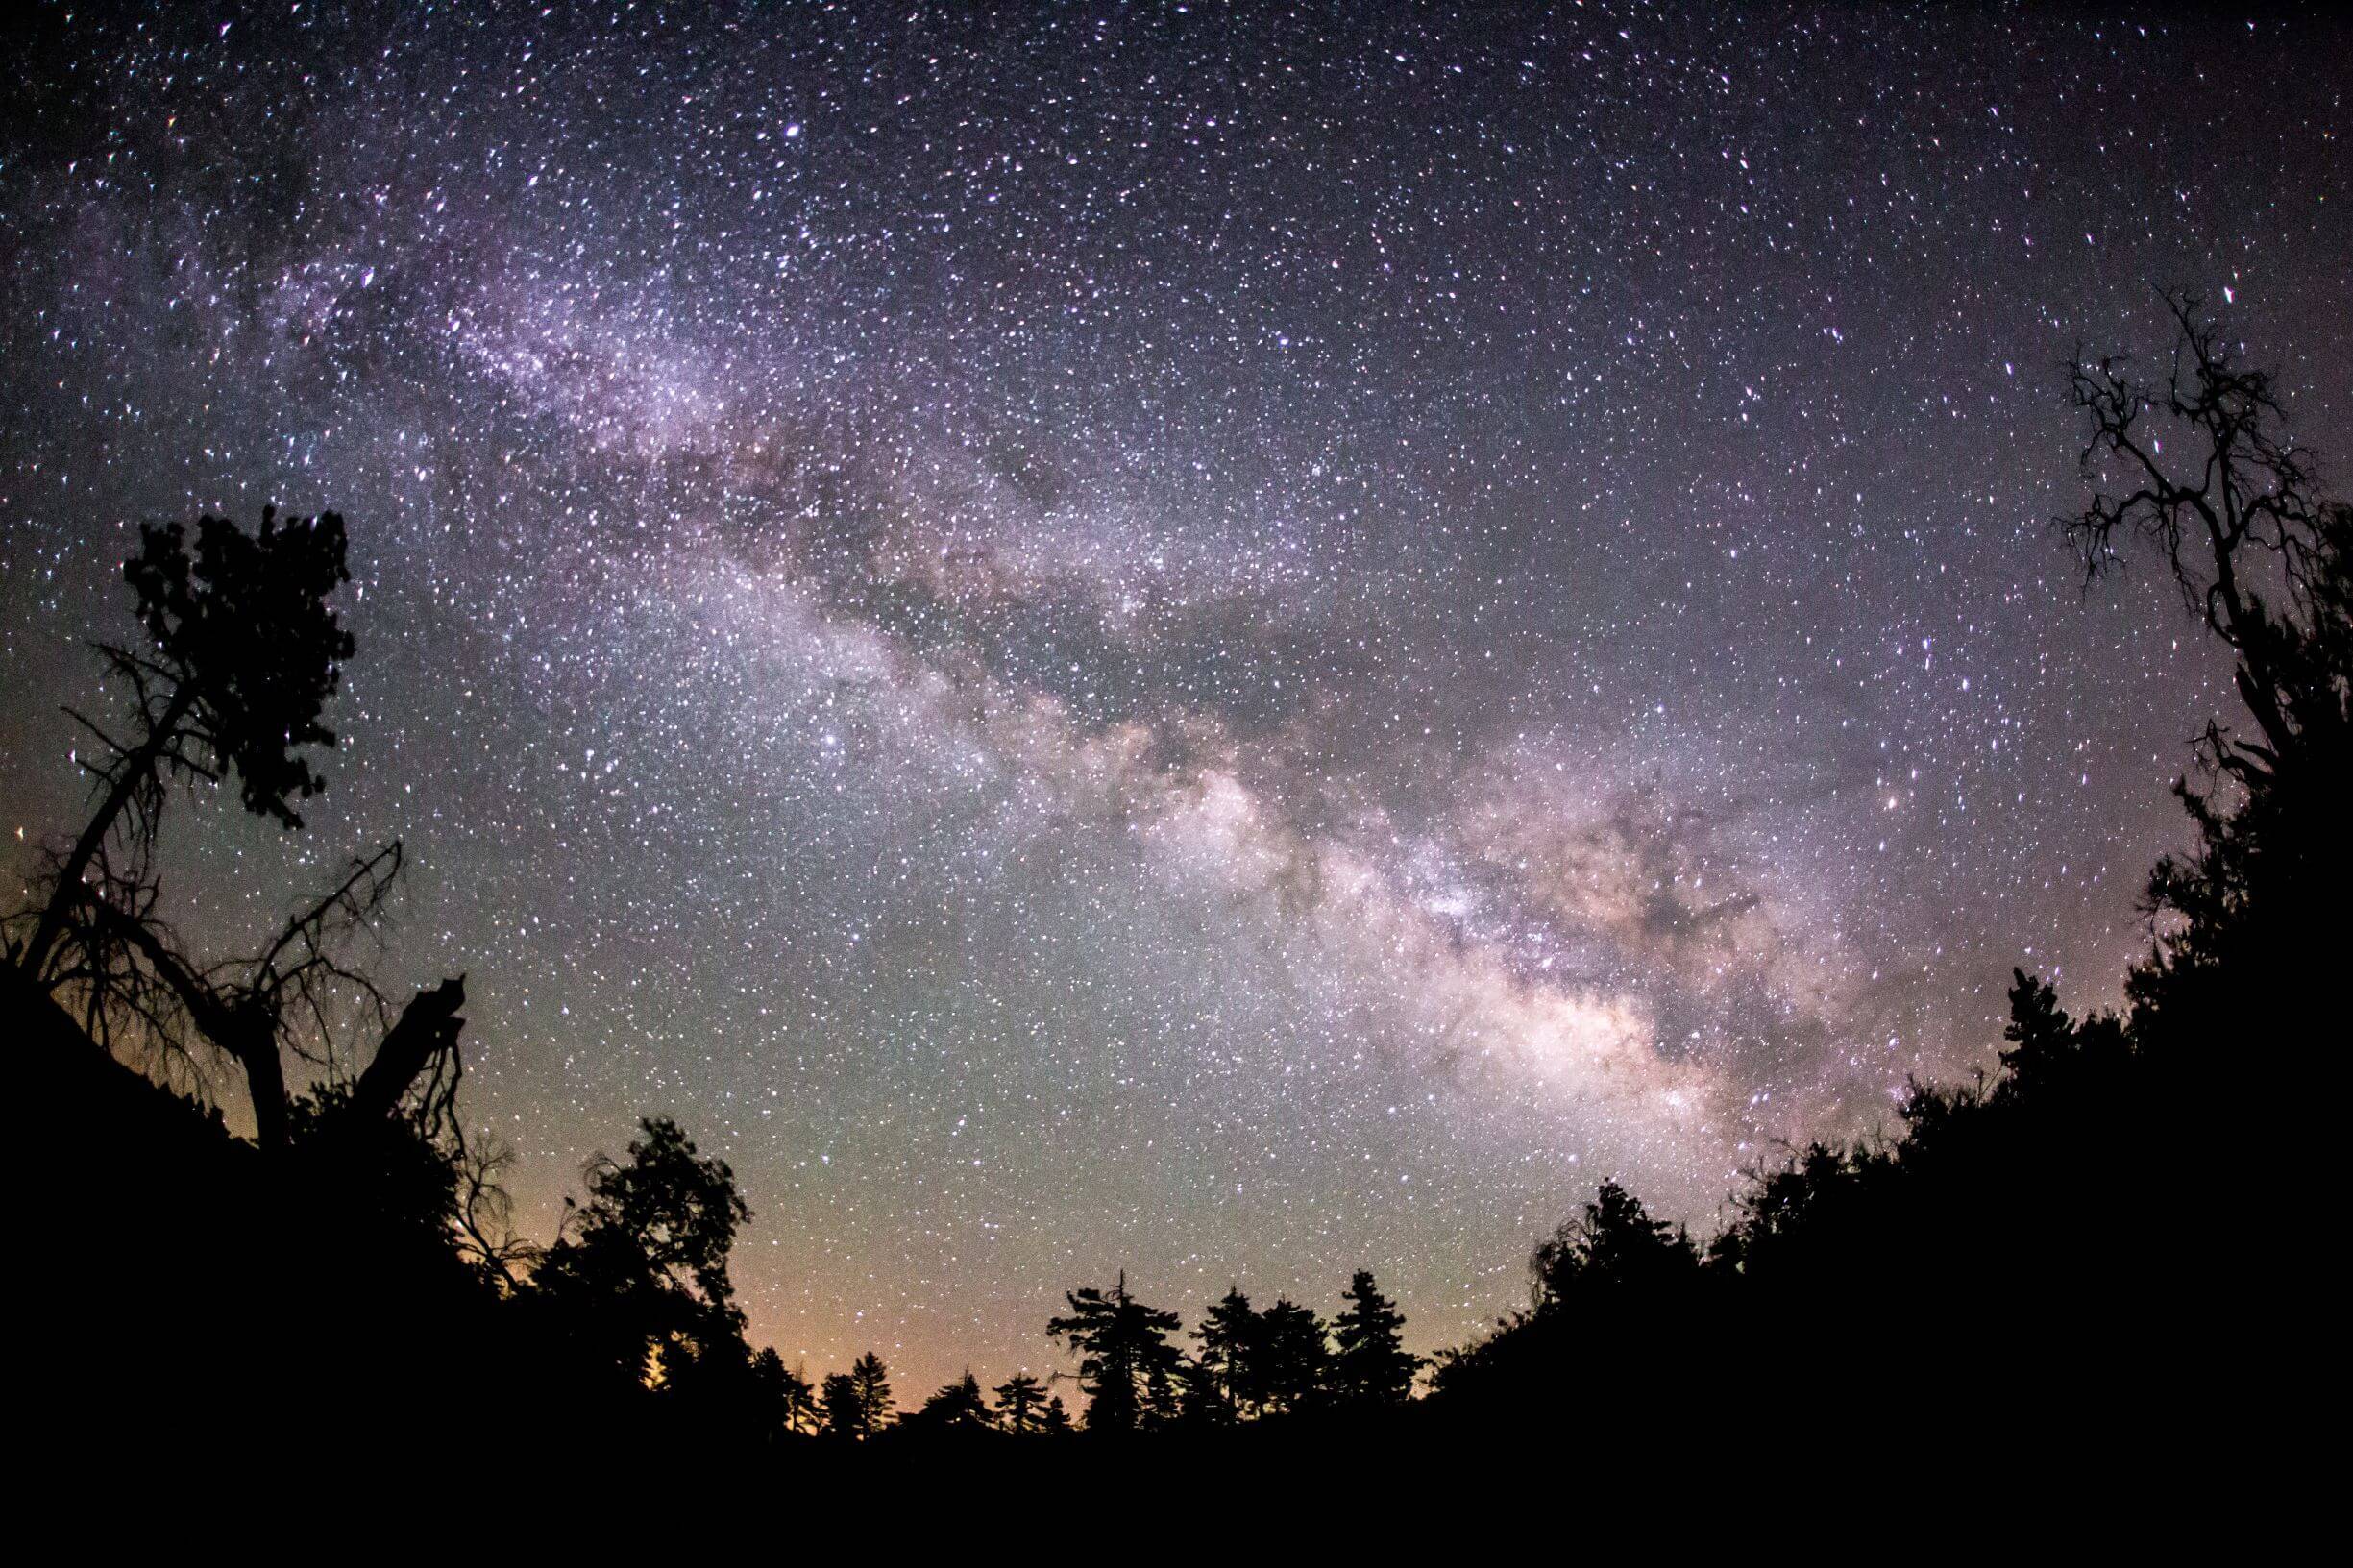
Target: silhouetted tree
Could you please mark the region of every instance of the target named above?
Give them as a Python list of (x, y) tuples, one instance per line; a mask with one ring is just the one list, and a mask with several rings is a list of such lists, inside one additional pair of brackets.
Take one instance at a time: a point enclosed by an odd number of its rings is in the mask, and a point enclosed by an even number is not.
[(1127, 1292), (1123, 1271), (1116, 1286), (1109, 1292), (1091, 1286), (1066, 1295), (1070, 1311), (1048, 1320), (1047, 1333), (1079, 1354), (1082, 1385), (1091, 1397), (1085, 1424), (1090, 1432), (1128, 1433), (1144, 1424), (1171, 1419), (1177, 1414), (1173, 1379), (1180, 1355), (1166, 1337), (1182, 1328), (1177, 1313), (1145, 1306)]
[(985, 1396), (976, 1379), (968, 1368), (961, 1379), (944, 1385), (927, 1398), (914, 1419), (928, 1431), (965, 1433), (993, 1429), (994, 1423)]
[(815, 1397), (808, 1382), (795, 1369), (786, 1367), (775, 1349), (765, 1346), (750, 1359), (747, 1391), (763, 1434), (771, 1437), (808, 1433), (815, 1424)]
[(2010, 995), (2010, 1020), (2003, 1033), (2009, 1045), (1998, 1054), (2009, 1083), (2024, 1090), (2051, 1069), (2053, 1063), (2071, 1049), (2076, 1035), (2073, 1023), (2058, 1005), (2054, 989), (2047, 982), (2015, 968)]
[(164, 1117), (106, 1156), (133, 1204), (178, 1216), (161, 1229), (112, 1224), (82, 1244), (149, 1258), (141, 1297), (171, 1301), (175, 1335), (208, 1344), (205, 1360), (233, 1371), (216, 1395), (253, 1412), (317, 1404), (321, 1383), (293, 1370), (331, 1336), (352, 1417), (425, 1404), (419, 1370), (487, 1354), (490, 1308), (530, 1252), (506, 1227), (497, 1144), (465, 1139), (456, 1112), (465, 986), (453, 977), (395, 1006), (355, 956), (375, 934), (405, 864), (398, 840), (348, 864), (329, 886), (248, 950), (198, 957), (167, 921), (156, 859), (159, 830), (175, 789), (190, 783), (233, 785), (245, 808), (291, 830), (303, 824), (298, 805), (325, 786), (312, 759), (335, 741), (321, 720), (355, 646), (329, 600), (348, 576), (343, 523), (333, 513), (282, 524), (272, 509), (253, 535), (219, 518), (142, 528), (138, 552), (123, 565), (140, 633), (96, 648), (117, 710), (66, 709), (89, 738), (76, 752), (95, 782), (89, 816), (49, 854), (30, 902), (0, 919), (9, 945), (0, 971), (0, 1036), (43, 1041), (52, 1082), (137, 1107), (110, 1075), (136, 1079), (122, 1064), (209, 1090), (216, 1063), (242, 1080), (257, 1161), (236, 1151), (221, 1121)]
[(869, 1351), (853, 1361), (848, 1376), (857, 1414), (857, 1435), (866, 1436), (879, 1433), (891, 1423), (894, 1408), (894, 1399), (885, 1365), (874, 1352)]
[(1280, 1298), (1262, 1312), (1247, 1381), (1266, 1410), (1288, 1413), (1313, 1407), (1327, 1390), (1331, 1369), (1331, 1354), (1325, 1322), (1311, 1309)]
[[(2087, 1090), (2100, 1093), (2115, 1087), (2115, 1074), (2125, 1069), (2131, 1047), (2120, 1022), (2112, 1015), (2097, 1014), (2078, 1024), (2059, 1005), (2052, 985), (2016, 968), (2009, 998), (2010, 1018), (2002, 1033), (2006, 1044), (1998, 1055), (2003, 1074), (1991, 1092), (1994, 1099), (2005, 1103), (2024, 1098), (2081, 1100)], [(2089, 1111), (2089, 1105), (2069, 1104), (2069, 1112)]]
[(1336, 1351), (1331, 1375), (1333, 1388), (1341, 1402), (1360, 1406), (1402, 1403), (1409, 1397), (1419, 1359), (1405, 1350), (1403, 1340), (1404, 1316), (1392, 1302), (1381, 1293), (1370, 1271), (1357, 1270), (1344, 1296), (1345, 1306), (1333, 1324)]
[[(200, 518), (193, 551), (181, 524), (143, 527), (140, 552), (124, 564), (144, 639), (97, 645), (102, 661), (126, 699), (122, 716), (105, 723), (75, 707), (65, 710), (95, 741), (83, 756), (99, 786), (91, 814), (69, 846), (53, 857), (36, 903), (8, 917), (12, 963), (31, 985), (72, 1001), (86, 1034), (103, 1047), (172, 1058), (207, 1048), (232, 1061), (244, 1078), (257, 1143), (276, 1157), (290, 1139), (289, 1058), (350, 1091), (307, 1124), (314, 1137), (401, 1115), (452, 1164), (465, 1162), (453, 1114), (463, 987), (458, 979), (421, 992), (399, 1013), (349, 956), (355, 940), (375, 929), (404, 865), (398, 841), (352, 863), (334, 887), (291, 917), (258, 951), (219, 962), (192, 957), (163, 919), (152, 859), (158, 827), (174, 782), (235, 780), (246, 808), (294, 828), (302, 823), (294, 804), (325, 787), (307, 753), (335, 742), (320, 718), (355, 645), (327, 600), (348, 577), (343, 522), (334, 512), (281, 524), (268, 508), (255, 536), (217, 517)], [(482, 1213), (486, 1187), (471, 1180), (467, 1213)], [(343, 1174), (359, 1177), (367, 1162), (344, 1160)], [(367, 1049), (344, 1035), (367, 1033)]]
[(1604, 1181), (1593, 1200), (1538, 1246), (1529, 1264), (1540, 1311), (1559, 1307), (1594, 1285), (1623, 1285), (1651, 1287), (1679, 1283), (1699, 1268), (1699, 1254), (1682, 1228), (1652, 1219), (1640, 1201), (1614, 1181)]
[(1040, 1380), (1024, 1371), (1017, 1374), (993, 1389), (998, 1422), (1004, 1430), (1017, 1435), (1034, 1434), (1043, 1430), (1045, 1414), (1045, 1394)]
[(1262, 1334), (1261, 1320), (1246, 1295), (1232, 1286), (1226, 1294), (1207, 1309), (1193, 1333), (1199, 1346), (1189, 1386), (1189, 1415), (1211, 1425), (1228, 1424), (1257, 1410), (1262, 1398), (1251, 1380)]
[(2147, 1045), (2211, 1041), (2261, 1020), (2288, 1025), (2316, 1001), (2331, 947), (2341, 947), (2341, 906), (2353, 865), (2353, 816), (2342, 805), (2353, 764), (2353, 508), (2321, 493), (2315, 459), (2289, 434), (2271, 375), (2244, 365), (2194, 296), (2167, 295), (2177, 334), (2164, 379), (2145, 379), (2122, 357), (2075, 364), (2072, 396), (2091, 431), (2081, 463), (2093, 496), (2079, 514), (2061, 520), (2093, 576), (2120, 558), (2120, 541), (2136, 541), (2161, 557), (2186, 602), (2235, 656), (2234, 682), (2255, 728), (2250, 736), (2210, 721), (2200, 746), (2200, 764), (2217, 788), (2174, 787), (2200, 832), (2194, 853), (2162, 859), (2148, 880), (2148, 906), (2163, 921), (2154, 952), (2129, 978), (2136, 1035)]
[(751, 1216), (723, 1160), (703, 1155), (669, 1118), (647, 1118), (623, 1162), (600, 1156), (588, 1168), (588, 1201), (570, 1214), (564, 1234), (548, 1249), (523, 1293), (531, 1314), (609, 1375), (635, 1384), (693, 1384), (679, 1369), (702, 1357), (728, 1362), (743, 1361), (742, 1315), (736, 1305), (727, 1263), (736, 1233)]
[(2259, 750), (2224, 746), (2219, 753), (2265, 766), (2294, 745), (2298, 726), (2292, 713), (2294, 629), (2265, 598), (2264, 578), (2273, 578), (2294, 607), (2311, 613), (2315, 590), (2328, 577), (2322, 541), (2333, 506), (2319, 497), (2314, 459), (2289, 436), (2270, 373), (2243, 365), (2194, 296), (2177, 290), (2164, 296), (2178, 331), (2166, 377), (2159, 382), (2141, 378), (2125, 355), (2077, 362), (2071, 367), (2071, 399), (2091, 428), (2080, 467), (2093, 494), (2081, 512), (2061, 521), (2093, 576), (2119, 560), (2119, 536), (2140, 539), (2161, 554), (2185, 602), (2240, 657), (2239, 691), (2263, 736)]
[(776, 1401), (781, 1408), (784, 1430), (795, 1434), (812, 1434), (820, 1430), (822, 1418), (817, 1390), (801, 1368), (783, 1369), (781, 1360), (772, 1348), (762, 1351), (762, 1358), (773, 1358), (780, 1377), (770, 1374)]
[(327, 599), (349, 578), (343, 520), (332, 511), (279, 525), (274, 508), (265, 508), (258, 534), (248, 535), (224, 517), (200, 517), (192, 553), (184, 525), (142, 526), (140, 552), (124, 566), (147, 637), (144, 645), (100, 644), (98, 652), (130, 698), (130, 711), (114, 728), (70, 707), (67, 711), (97, 744), (85, 763), (99, 783), (93, 813), (51, 870), (48, 896), (15, 960), (24, 972), (52, 981), (57, 943), (81, 899), (137, 900), (170, 782), (236, 778), (245, 807), (293, 828), (301, 823), (293, 805), (325, 786), (303, 753), (335, 742), (319, 718), (355, 646)]
[(822, 1380), (821, 1398), (823, 1433), (826, 1436), (847, 1440), (862, 1440), (871, 1434), (856, 1379), (847, 1371), (828, 1375)]

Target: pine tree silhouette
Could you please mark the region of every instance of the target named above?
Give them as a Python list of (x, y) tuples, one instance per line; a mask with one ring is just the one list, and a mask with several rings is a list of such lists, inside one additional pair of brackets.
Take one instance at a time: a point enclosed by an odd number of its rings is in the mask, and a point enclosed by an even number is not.
[(996, 1403), (997, 1422), (1005, 1432), (1017, 1435), (1032, 1435), (1045, 1429), (1045, 1394), (1041, 1380), (1024, 1372), (1016, 1374), (993, 1389)]
[(1346, 1305), (1332, 1324), (1336, 1348), (1332, 1370), (1333, 1387), (1342, 1403), (1359, 1407), (1398, 1404), (1409, 1399), (1419, 1360), (1403, 1347), (1404, 1316), (1390, 1300), (1381, 1293), (1370, 1271), (1357, 1270), (1344, 1295)]
[(1048, 1321), (1047, 1333), (1079, 1354), (1082, 1385), (1091, 1397), (1085, 1424), (1090, 1432), (1118, 1433), (1175, 1418), (1177, 1411), (1174, 1380), (1180, 1354), (1166, 1337), (1182, 1329), (1176, 1313), (1144, 1306), (1128, 1292), (1123, 1272), (1110, 1292), (1091, 1286), (1066, 1294), (1069, 1311)]

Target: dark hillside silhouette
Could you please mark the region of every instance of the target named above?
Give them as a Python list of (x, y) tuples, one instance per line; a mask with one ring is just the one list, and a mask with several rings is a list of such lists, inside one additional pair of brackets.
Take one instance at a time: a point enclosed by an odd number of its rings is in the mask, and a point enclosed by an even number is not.
[[(2169, 295), (2178, 340), (2153, 381), (2118, 357), (2075, 365), (2070, 382), (2089, 436), (2082, 459), (2091, 500), (2060, 524), (2093, 579), (2138, 555), (2168, 571), (2192, 613), (2233, 652), (2243, 716), (2208, 722), (2197, 747), (2198, 776), (2175, 787), (2198, 835), (2193, 850), (2159, 862), (2146, 884), (2153, 947), (2127, 978), (2125, 1013), (2071, 1018), (2047, 981), (2016, 971), (1998, 1072), (1990, 1084), (1914, 1088), (1889, 1141), (1805, 1148), (1736, 1195), (1734, 1220), (1702, 1251), (1612, 1185), (1534, 1253), (1532, 1306), (1437, 1367), (1436, 1401), (1489, 1419), (1524, 1419), (1572, 1388), (1611, 1397), (1601, 1344), (1635, 1352), (1637, 1364), (1696, 1341), (1737, 1344), (1753, 1376), (1797, 1385), (1830, 1377), (1917, 1402), (2015, 1399), (2023, 1389), (2081, 1415), (2246, 1393), (2233, 1363), (2260, 1351), (2245, 1314), (2264, 1300), (2278, 1329), (2308, 1325), (2280, 1248), (2248, 1226), (2239, 1177), (2266, 1191), (2304, 1189), (2327, 1135), (2270, 1097), (2282, 1054), (2319, 1088), (2337, 1077), (2321, 1041), (2347, 939), (2341, 899), (2353, 869), (2353, 509), (2319, 494), (2315, 460), (2286, 433), (2268, 376), (2242, 366), (2193, 298)], [(1953, 1356), (1976, 1370), (1958, 1382), (1929, 1368)], [(2230, 1151), (2227, 1178), (2196, 1157), (2210, 1145)]]
[[(124, 572), (140, 635), (95, 649), (117, 700), (113, 711), (66, 710), (90, 742), (81, 753), (94, 784), (90, 816), (52, 852), (27, 904), (8, 915), (7, 1015), (41, 1083), (57, 1090), (32, 1133), (44, 1168), (86, 1171), (61, 1203), (61, 1247), (84, 1266), (88, 1294), (58, 1332), (91, 1346), (75, 1363), (188, 1421), (221, 1401), (252, 1412), (389, 1397), (430, 1368), (464, 1362), (493, 1293), (483, 1225), (495, 1208), (493, 1150), (466, 1148), (454, 1112), (464, 986), (453, 978), (397, 1006), (351, 959), (360, 937), (378, 925), (404, 866), (397, 842), (359, 858), (250, 952), (211, 958), (190, 952), (169, 921), (153, 853), (175, 790), (233, 780), (244, 807), (293, 831), (304, 824), (296, 805), (325, 786), (309, 756), (334, 742), (321, 716), (355, 648), (329, 600), (347, 579), (343, 521), (333, 513), (283, 522), (266, 510), (257, 534), (207, 516), (191, 540), (182, 526), (148, 527)], [(250, 1139), (231, 1138), (218, 1110), (157, 1090), (126, 1063), (172, 1081), (205, 1083), (217, 1066), (236, 1075)], [(332, 1320), (341, 1378), (325, 1384), (303, 1370), (323, 1348), (287, 1326)]]
[(2198, 745), (2202, 780), (2175, 786), (2199, 833), (2190, 854), (2162, 860), (2148, 881), (2148, 905), (2161, 923), (2155, 948), (2128, 981), (2136, 1037), (2174, 1049), (2221, 1048), (2235, 1035), (2301, 1017), (2322, 1000), (2323, 961), (2345, 950), (2342, 894), (2353, 861), (2353, 814), (2345, 807), (2353, 755), (2347, 691), (2353, 684), (2353, 506), (2321, 493), (2316, 458), (2289, 434), (2269, 373), (2244, 366), (2192, 296), (2168, 296), (2179, 333), (2162, 378), (2142, 377), (2127, 360), (2075, 366), (2071, 387), (2091, 431), (2083, 461), (2094, 497), (2065, 527), (2094, 576), (2135, 552), (2169, 571), (2188, 608), (2236, 655), (2235, 681), (2247, 722), (2209, 721)]

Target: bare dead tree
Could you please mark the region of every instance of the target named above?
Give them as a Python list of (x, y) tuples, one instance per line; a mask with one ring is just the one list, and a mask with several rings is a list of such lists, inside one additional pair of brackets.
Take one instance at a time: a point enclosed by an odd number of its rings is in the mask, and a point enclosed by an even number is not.
[(2194, 845), (2153, 866), (2143, 898), (2154, 946), (2126, 981), (2137, 1017), (2171, 1018), (2184, 1039), (2263, 1038), (2255, 1018), (2284, 1019), (2311, 1006), (2335, 969), (2344, 887), (2353, 879), (2353, 820), (2344, 809), (2345, 779), (2353, 774), (2353, 507), (2323, 493), (2316, 455), (2288, 435), (2281, 398), (2269, 374), (2244, 366), (2193, 295), (2166, 294), (2176, 338), (2163, 380), (2145, 380), (2119, 357), (2072, 366), (2071, 396), (2091, 429), (2080, 462), (2092, 494), (2082, 512), (2060, 520), (2091, 576), (2110, 568), (2127, 548), (2160, 556), (2187, 606), (2235, 656), (2234, 682), (2253, 727), (2208, 721), (2198, 744), (2200, 770), (2227, 790), (2176, 779), (2173, 792), (2197, 829)]
[(2235, 772), (2268, 766), (2293, 740), (2282, 662), (2285, 637), (2276, 600), (2308, 616), (2321, 585), (2322, 538), (2327, 510), (2313, 454), (2288, 434), (2273, 380), (2267, 372), (2243, 365), (2193, 294), (2169, 290), (2163, 298), (2178, 332), (2163, 380), (2143, 378), (2127, 355), (2077, 360), (2070, 366), (2071, 400), (2091, 427), (2079, 462), (2092, 496), (2081, 512), (2058, 520), (2083, 559), (2088, 581), (2120, 563), (2123, 539), (2156, 547), (2188, 607), (2238, 654), (2237, 688), (2263, 735), (2261, 743), (2227, 743), (2215, 732), (2217, 760)]
[[(178, 935), (155, 913), (152, 884), (141, 883), (141, 898), (127, 904), (110, 895), (119, 884), (80, 884), (61, 927), (71, 936), (59, 949), (80, 956), (70, 974), (83, 993), (85, 1017), (103, 1044), (137, 1030), (184, 1058), (202, 1046), (226, 1058), (241, 1069), (260, 1146), (277, 1149), (287, 1140), (288, 1060), (306, 1065), (324, 1085), (348, 1086), (354, 1105), (368, 1115), (389, 1115), (414, 1090), (416, 1112), (437, 1130), (453, 1125), (462, 979), (421, 992), (396, 1017), (386, 996), (350, 950), (377, 931), (404, 866), (403, 845), (395, 841), (351, 866), (333, 889), (288, 919), (258, 953), (203, 966), (188, 958)], [(363, 1057), (354, 1037), (364, 1031), (377, 1042)]]
[(502, 1287), (510, 1290), (545, 1250), (517, 1233), (513, 1226), (513, 1204), (502, 1179), (516, 1158), (511, 1147), (485, 1131), (458, 1139), (455, 1165), (458, 1185), (456, 1213), (458, 1251)]

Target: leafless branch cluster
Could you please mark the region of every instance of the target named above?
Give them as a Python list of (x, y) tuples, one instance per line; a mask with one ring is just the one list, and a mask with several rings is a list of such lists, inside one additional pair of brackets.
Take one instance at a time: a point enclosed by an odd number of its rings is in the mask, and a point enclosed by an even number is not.
[(2272, 751), (2285, 747), (2289, 736), (2274, 667), (2280, 629), (2265, 596), (2283, 596), (2293, 612), (2309, 614), (2319, 580), (2324, 506), (2315, 456), (2289, 436), (2271, 375), (2242, 364), (2194, 295), (2173, 290), (2163, 297), (2178, 331), (2164, 380), (2146, 380), (2125, 355), (2077, 361), (2070, 367), (2071, 402), (2086, 415), (2091, 432), (2079, 460), (2092, 496), (2082, 511), (2059, 521), (2082, 557), (2088, 580), (2120, 564), (2121, 540), (2139, 539), (2160, 550), (2187, 606), (2241, 656), (2243, 693)]
[(455, 1140), (457, 1179), (457, 1241), (459, 1253), (509, 1289), (537, 1261), (545, 1250), (514, 1231), (512, 1198), (502, 1182), (516, 1157), (512, 1147), (484, 1130), (468, 1137), (460, 1134)]
[[(354, 1077), (357, 1032), (387, 1038), (395, 1023), (389, 1002), (352, 951), (378, 931), (404, 869), (404, 846), (396, 840), (352, 865), (333, 889), (290, 917), (259, 952), (206, 965), (188, 957), (185, 943), (159, 911), (159, 886), (139, 853), (136, 872), (117, 871), (105, 845), (74, 885), (48, 887), (45, 908), (61, 911), (47, 976), (55, 993), (72, 998), (86, 1032), (105, 1047), (202, 1079), (207, 1051), (230, 1060), (245, 1076), (260, 1141), (269, 1146), (282, 1140), (288, 1093), (285, 1061), (306, 1063), (320, 1082), (332, 1087)], [(435, 1122), (448, 1119), (457, 1068), (435, 1054), (421, 1065), (429, 1068), (419, 1098)]]

